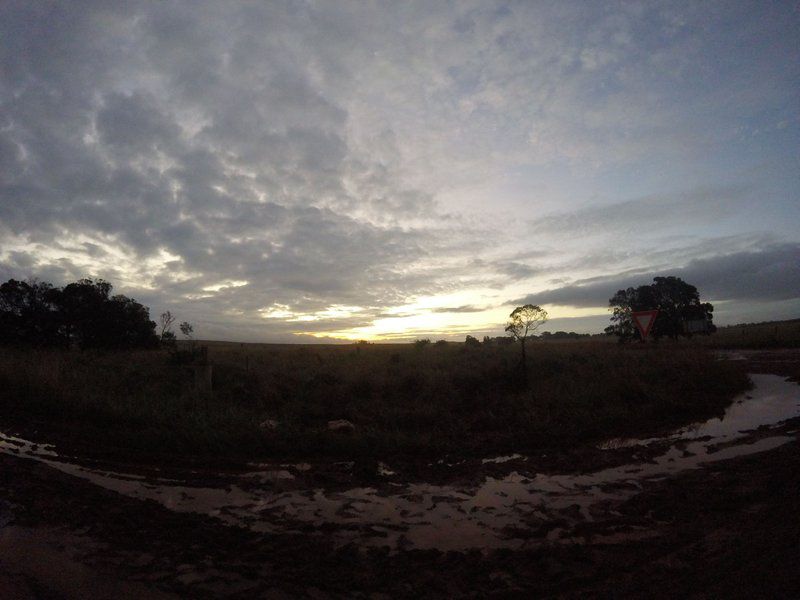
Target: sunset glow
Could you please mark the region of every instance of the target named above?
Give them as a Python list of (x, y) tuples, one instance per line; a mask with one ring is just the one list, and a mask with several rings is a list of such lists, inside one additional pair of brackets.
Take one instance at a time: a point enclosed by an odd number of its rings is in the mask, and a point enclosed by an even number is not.
[(791, 3), (716, 2), (689, 4), (530, 2), (237, 4), (127, 2), (99, 7), (14, 3), (2, 12), (2, 43), (7, 46), (0, 90), (0, 277), (43, 279), (58, 284), (85, 277), (104, 278), (157, 313), (169, 310), (194, 323), (199, 338), (278, 342), (377, 340), (501, 335), (510, 311), (524, 301), (547, 307), (551, 331), (601, 332), (608, 323), (608, 300), (618, 289), (645, 284), (656, 275), (673, 274), (693, 283), (718, 306), (717, 323), (796, 317), (800, 307), (799, 86), (798, 13)]

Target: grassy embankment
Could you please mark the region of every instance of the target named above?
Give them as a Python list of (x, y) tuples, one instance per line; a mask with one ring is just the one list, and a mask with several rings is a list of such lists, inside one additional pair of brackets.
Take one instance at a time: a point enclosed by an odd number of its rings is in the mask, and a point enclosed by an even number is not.
[[(625, 347), (592, 341), (566, 344), (533, 343), (529, 351), (530, 384), (525, 388), (518, 369), (518, 346), (409, 345), (290, 346), (210, 343), (214, 390), (211, 398), (197, 399), (191, 391), (192, 374), (183, 367), (171, 366), (165, 351), (112, 353), (0, 350), (0, 425), (32, 429), (71, 445), (113, 448), (130, 456), (171, 455), (230, 457), (276, 457), (327, 456), (349, 458), (476, 456), (569, 447), (610, 437), (653, 432), (714, 414), (747, 385), (747, 378), (735, 364), (715, 360), (711, 352), (693, 345), (658, 344)], [(355, 423), (356, 432), (348, 434), (327, 431), (327, 421), (344, 418)], [(258, 425), (267, 418), (279, 421), (276, 431), (263, 431)]]

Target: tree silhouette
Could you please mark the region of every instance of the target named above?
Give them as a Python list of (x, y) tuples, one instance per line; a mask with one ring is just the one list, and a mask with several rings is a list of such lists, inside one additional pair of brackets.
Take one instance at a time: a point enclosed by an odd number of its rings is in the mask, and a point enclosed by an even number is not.
[(181, 333), (188, 339), (193, 339), (194, 330), (192, 325), (188, 322), (183, 321), (179, 326)]
[(480, 342), (477, 338), (473, 337), (475, 336), (467, 335), (465, 339), (465, 346), (470, 347), (476, 347), (480, 346)]
[(63, 335), (60, 316), (57, 312), (58, 290), (48, 283), (35, 281), (23, 282), (12, 279), (0, 285), (0, 343), (18, 345), (49, 346), (64, 345), (67, 341)]
[(175, 346), (177, 337), (171, 328), (176, 319), (169, 310), (160, 315), (160, 333), (159, 338), (162, 344), (168, 346)]
[[(170, 313), (172, 312), (168, 310), (160, 315), (160, 337), (163, 342), (166, 333), (171, 333), (171, 326), (176, 321), (175, 317)], [(172, 336), (174, 339), (174, 334)]]
[(0, 286), (0, 342), (13, 345), (56, 346), (76, 345), (82, 348), (117, 348), (154, 347), (158, 341), (155, 331), (156, 324), (150, 320), (148, 309), (134, 300), (122, 295), (110, 296), (112, 285), (104, 280), (81, 279), (62, 288), (55, 288), (50, 283), (20, 282), (12, 279)]
[(524, 380), (527, 384), (526, 340), (531, 334), (547, 321), (548, 315), (547, 311), (537, 305), (528, 304), (515, 308), (510, 315), (510, 319), (505, 329), (514, 339), (519, 341), (521, 346), (521, 365)]
[(609, 301), (609, 305), (612, 310), (611, 325), (605, 329), (606, 333), (619, 336), (621, 341), (640, 339), (638, 329), (634, 326), (631, 313), (638, 311), (658, 309), (659, 313), (650, 333), (655, 339), (665, 336), (675, 339), (681, 335), (689, 337), (693, 334), (687, 325), (691, 323), (700, 323), (699, 333), (710, 333), (716, 330), (712, 322), (713, 316), (713, 304), (701, 302), (697, 288), (674, 276), (655, 277), (652, 284), (617, 291)]

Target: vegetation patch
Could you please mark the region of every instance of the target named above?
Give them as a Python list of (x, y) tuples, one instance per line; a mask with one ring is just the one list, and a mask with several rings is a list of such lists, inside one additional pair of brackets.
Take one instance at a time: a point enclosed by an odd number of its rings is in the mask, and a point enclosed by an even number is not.
[[(625, 346), (600, 342), (552, 343), (537, 341), (529, 344), (527, 377), (521, 370), (519, 349), (516, 345), (484, 344), (303, 346), (208, 343), (213, 373), (211, 394), (198, 394), (191, 365), (173, 360), (168, 350), (107, 352), (21, 349), (0, 349), (0, 408), (6, 426), (32, 426), (94, 451), (114, 450), (143, 457), (173, 455), (242, 458), (246, 457), (431, 458), (446, 456), (477, 456), (570, 447), (614, 437), (654, 432), (717, 414), (749, 382), (736, 363), (716, 360), (710, 351), (693, 345), (673, 343)], [(353, 427), (331, 429), (330, 421), (347, 420)]]

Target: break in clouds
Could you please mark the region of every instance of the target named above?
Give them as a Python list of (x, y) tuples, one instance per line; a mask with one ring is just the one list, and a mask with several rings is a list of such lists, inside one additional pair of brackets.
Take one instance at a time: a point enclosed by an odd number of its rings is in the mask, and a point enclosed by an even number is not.
[[(613, 287), (646, 283), (653, 273), (677, 273), (714, 300), (739, 303), (730, 320), (779, 302), (783, 311), (800, 309), (797, 176), (798, 12), (791, 6), (737, 3), (588, 5), (581, 3), (207, 2), (86, 3), (6, 2), (0, 10), (0, 276), (64, 282), (83, 277), (104, 277), (157, 313), (167, 309), (196, 323), (200, 337), (279, 341), (300, 333), (339, 337), (388, 320), (384, 334), (498, 332), (512, 302), (525, 297), (568, 319), (570, 306), (602, 312)], [(404, 329), (390, 322), (422, 313), (433, 319)]]

